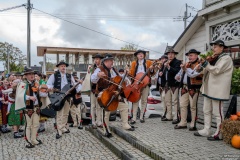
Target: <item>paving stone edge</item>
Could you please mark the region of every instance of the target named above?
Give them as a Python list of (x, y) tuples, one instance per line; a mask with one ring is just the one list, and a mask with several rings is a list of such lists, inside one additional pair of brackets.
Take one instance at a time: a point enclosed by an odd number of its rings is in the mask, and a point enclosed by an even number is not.
[(110, 126), (111, 131), (129, 143), (136, 148), (152, 158), (156, 160), (160, 160), (171, 159), (170, 157), (167, 157), (162, 153), (156, 150), (156, 149), (145, 144), (136, 138), (136, 137), (129, 134), (123, 131), (123, 130), (113, 126)]
[(88, 130), (91, 133), (97, 138), (107, 147), (117, 156), (122, 159), (127, 160), (137, 160), (137, 158), (135, 157), (126, 150), (121, 147), (111, 140), (111, 138), (104, 137), (101, 132), (101, 131), (97, 130), (99, 129), (93, 129), (90, 125), (89, 127), (85, 127), (87, 132)]

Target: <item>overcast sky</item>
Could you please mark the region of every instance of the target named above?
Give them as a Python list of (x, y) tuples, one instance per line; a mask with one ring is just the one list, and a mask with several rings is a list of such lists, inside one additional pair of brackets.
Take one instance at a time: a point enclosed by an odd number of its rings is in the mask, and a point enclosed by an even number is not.
[[(74, 25), (69, 23), (47, 15), (34, 9), (32, 10), (31, 21), (31, 43), (32, 65), (39, 65), (38, 62), (42, 60), (42, 57), (36, 57), (36, 46), (74, 47), (84, 48), (115, 49), (121, 49), (126, 43), (80, 27), (82, 26), (103, 33), (121, 40), (136, 44), (139, 48), (143, 47), (150, 52), (150, 58), (159, 58), (164, 51), (167, 44), (173, 45), (184, 29), (184, 25), (183, 21), (173, 21), (179, 16), (183, 16), (186, 3), (191, 6), (197, 9), (202, 9), (202, 0), (118, 0), (50, 0), (30, 0), (34, 8), (46, 12), (75, 23), (80, 26)], [(23, 7), (0, 13), (0, 42), (8, 42), (20, 48), (26, 54), (27, 42), (27, 10)], [(0, 0), (0, 9), (16, 6), (26, 3), (28, 0)], [(192, 10), (189, 6), (188, 12), (195, 16), (197, 12)], [(194, 17), (188, 19), (188, 24)]]

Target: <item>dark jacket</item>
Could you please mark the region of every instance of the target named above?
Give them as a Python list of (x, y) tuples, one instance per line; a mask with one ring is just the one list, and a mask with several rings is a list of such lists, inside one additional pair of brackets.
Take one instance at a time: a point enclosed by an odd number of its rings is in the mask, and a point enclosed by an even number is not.
[[(178, 83), (175, 79), (175, 75), (180, 71), (181, 67), (180, 68), (181, 62), (181, 61), (175, 58), (170, 62), (170, 68), (169, 70), (166, 68), (163, 74), (164, 78), (166, 77), (166, 73), (167, 75), (167, 83), (168, 81), (167, 85), (170, 87), (179, 87), (179, 81)], [(166, 84), (166, 79), (164, 83), (161, 84), (165, 86)]]

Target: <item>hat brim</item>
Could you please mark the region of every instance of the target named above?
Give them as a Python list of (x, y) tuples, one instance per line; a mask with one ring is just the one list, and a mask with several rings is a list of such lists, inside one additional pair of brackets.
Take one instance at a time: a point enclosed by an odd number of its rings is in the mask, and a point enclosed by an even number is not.
[(145, 55), (146, 55), (146, 52), (144, 51), (138, 51), (134, 53), (134, 56), (137, 56), (137, 54), (142, 53)]
[(216, 45), (223, 46), (225, 48), (229, 48), (227, 46), (217, 43), (213, 42), (209, 44), (211, 45), (210, 46)]
[(166, 52), (165, 55), (168, 55), (168, 53), (173, 53), (177, 55), (179, 53), (177, 52), (173, 51), (175, 52)]
[(98, 58), (103, 59), (105, 57), (96, 56), (92, 56), (93, 60), (94, 58)]
[(103, 58), (102, 61), (110, 60), (114, 60), (114, 57), (111, 57), (107, 58)]
[(192, 53), (194, 53), (198, 55), (201, 53), (199, 52), (188, 52), (184, 54), (187, 56)]
[(56, 67), (57, 67), (61, 65), (66, 65), (67, 68), (69, 65), (70, 64), (64, 63), (59, 63), (61, 64), (57, 64)]
[(24, 72), (23, 76), (24, 75), (25, 75), (33, 73), (34, 74), (36, 72), (32, 71), (27, 71), (29, 72)]

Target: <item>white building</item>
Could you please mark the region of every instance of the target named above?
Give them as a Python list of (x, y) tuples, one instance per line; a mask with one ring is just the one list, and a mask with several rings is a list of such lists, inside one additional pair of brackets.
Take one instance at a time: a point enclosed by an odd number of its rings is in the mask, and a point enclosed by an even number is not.
[(204, 53), (210, 49), (209, 43), (220, 39), (224, 41), (227, 46), (230, 46), (228, 50), (225, 51), (230, 54), (231, 54), (236, 66), (240, 66), (239, 60), (240, 56), (240, 0), (203, 0), (203, 9), (199, 11), (196, 16), (193, 20), (184, 31), (173, 46), (175, 50), (179, 52), (177, 58), (184, 61), (186, 60), (185, 53), (191, 49), (195, 49), (200, 51), (200, 52)]

